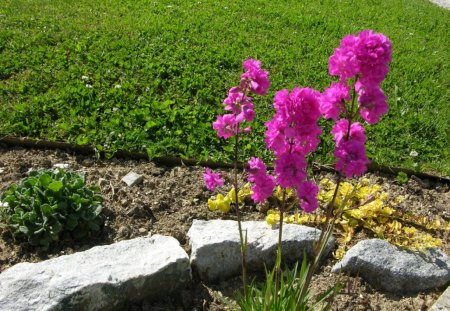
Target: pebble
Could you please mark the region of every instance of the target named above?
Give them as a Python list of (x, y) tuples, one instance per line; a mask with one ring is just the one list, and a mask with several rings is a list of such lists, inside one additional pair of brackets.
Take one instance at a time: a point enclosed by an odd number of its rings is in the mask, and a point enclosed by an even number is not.
[(94, 165), (94, 161), (91, 159), (85, 159), (82, 161), (82, 165), (86, 167), (90, 167)]
[(143, 228), (140, 228), (138, 229), (139, 233), (143, 234), (147, 233), (147, 229), (142, 227)]
[(125, 226), (121, 226), (118, 230), (118, 236), (121, 237), (128, 237), (130, 233), (130, 232), (129, 228)]
[(125, 183), (126, 183), (128, 187), (131, 187), (136, 185), (142, 182), (143, 180), (143, 176), (138, 174), (134, 172), (129, 172), (128, 174), (124, 176), (121, 180)]

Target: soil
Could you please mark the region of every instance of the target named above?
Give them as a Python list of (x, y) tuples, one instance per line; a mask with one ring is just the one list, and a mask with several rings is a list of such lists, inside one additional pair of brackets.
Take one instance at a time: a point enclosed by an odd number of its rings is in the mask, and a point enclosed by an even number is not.
[[(26, 176), (29, 169), (50, 168), (57, 163), (68, 163), (71, 169), (85, 174), (87, 184), (99, 184), (104, 199), (104, 212), (106, 220), (101, 232), (93, 234), (87, 239), (80, 241), (73, 240), (67, 235), (47, 250), (29, 246), (22, 242), (13, 240), (8, 232), (2, 232), (0, 236), (0, 272), (20, 262), (35, 262), (88, 249), (94, 246), (110, 244), (122, 240), (150, 234), (160, 234), (174, 236), (189, 254), (190, 251), (186, 234), (194, 219), (236, 219), (232, 213), (224, 214), (208, 211), (207, 200), (212, 194), (204, 187), (202, 176), (204, 168), (188, 166), (164, 167), (148, 161), (126, 160), (121, 159), (99, 160), (93, 157), (74, 154), (61, 150), (44, 150), (16, 148), (0, 146), (0, 189), (4, 189), (13, 182), (17, 182)], [(346, 285), (344, 289), (337, 297), (334, 310), (427, 310), (446, 288), (440, 288), (426, 291), (410, 296), (405, 296), (381, 292), (373, 288), (360, 277), (331, 274), (331, 268), (337, 260), (329, 258), (314, 277), (313, 292), (319, 292), (339, 281)], [(191, 286), (173, 297), (161, 297), (161, 301), (155, 302), (144, 301), (139, 303), (130, 303), (125, 310), (227, 310), (223, 297), (232, 299), (236, 291), (241, 289), (241, 282), (239, 277), (216, 284), (203, 284), (194, 273), (194, 280)], [(378, 174), (366, 174), (371, 181), (379, 184), (394, 197), (401, 194), (407, 198), (400, 208), (425, 216), (439, 215), (450, 221), (449, 192), (448, 185), (412, 178), (404, 185), (398, 185), (393, 176)], [(129, 188), (120, 179), (131, 171), (141, 174), (144, 178), (141, 184)], [(258, 212), (257, 206), (249, 206), (244, 211), (243, 220), (264, 220), (265, 214)], [(443, 243), (441, 249), (450, 256), (450, 243), (448, 233), (441, 236)], [(354, 242), (366, 238), (371, 238), (370, 234), (359, 232)], [(328, 173), (319, 173), (317, 178), (334, 177)], [(223, 175), (230, 173), (224, 170)]]

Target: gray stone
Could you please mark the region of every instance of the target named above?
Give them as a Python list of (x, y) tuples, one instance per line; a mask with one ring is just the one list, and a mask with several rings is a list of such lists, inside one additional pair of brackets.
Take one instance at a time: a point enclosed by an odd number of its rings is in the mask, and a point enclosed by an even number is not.
[(400, 293), (415, 292), (444, 285), (450, 281), (450, 260), (442, 251), (435, 249), (430, 249), (423, 252), (416, 252), (405, 250), (391, 244), (387, 240), (372, 239), (359, 242), (346, 253), (343, 259), (332, 268), (332, 272), (348, 272), (362, 277), (373, 286), (386, 291)]
[(450, 287), (448, 287), (445, 291), (438, 299), (429, 310), (430, 311), (446, 311), (450, 310)]
[(66, 163), (57, 163), (52, 166), (55, 168), (64, 169), (68, 169), (70, 166), (70, 164)]
[(142, 182), (143, 180), (143, 176), (133, 172), (130, 172), (122, 178), (122, 181), (126, 183), (127, 185), (127, 186), (131, 187)]
[[(191, 255), (190, 259), (192, 267), (197, 271), (201, 279), (212, 281), (222, 280), (241, 273), (241, 263), (240, 242), (237, 222), (232, 220), (212, 220), (208, 221), (194, 220), (192, 225), (187, 234), (190, 240), (191, 250)], [(275, 263), (278, 238), (278, 228), (273, 228), (262, 221), (247, 221), (242, 223), (243, 231), (247, 230), (247, 270), (257, 272), (263, 272), (265, 266), (270, 267)], [(304, 252), (309, 256), (313, 256), (313, 244), (320, 237), (320, 230), (304, 226), (291, 224), (283, 224), (282, 258), (285, 263), (291, 263), (302, 259)], [(328, 243), (324, 253), (328, 254), (334, 244), (333, 237)]]
[(121, 310), (125, 301), (137, 302), (146, 299), (160, 298), (179, 289), (185, 283), (191, 281), (191, 271), (188, 257), (175, 238), (158, 235), (151, 237), (144, 237), (119, 242), (111, 245), (94, 247), (86, 251), (59, 257), (37, 263), (20, 263), (6, 270), (0, 274), (0, 310), (30, 311), (37, 310)]

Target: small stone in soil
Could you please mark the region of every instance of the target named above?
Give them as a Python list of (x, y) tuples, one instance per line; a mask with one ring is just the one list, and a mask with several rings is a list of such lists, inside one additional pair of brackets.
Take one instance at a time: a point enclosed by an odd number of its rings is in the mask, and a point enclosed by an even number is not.
[(143, 176), (133, 172), (129, 172), (127, 175), (122, 178), (122, 181), (126, 183), (127, 185), (127, 186), (131, 187), (140, 183), (143, 181)]
[(81, 164), (86, 167), (90, 167), (94, 165), (94, 161), (91, 159), (84, 159)]
[(147, 233), (147, 229), (145, 228), (139, 228), (139, 230), (138, 230), (140, 234), (144, 234)]
[(64, 169), (68, 169), (70, 166), (70, 164), (66, 163), (57, 163), (52, 166), (55, 168)]
[(121, 226), (118, 231), (118, 236), (121, 237), (128, 237), (130, 233), (130, 231), (128, 227), (122, 226)]

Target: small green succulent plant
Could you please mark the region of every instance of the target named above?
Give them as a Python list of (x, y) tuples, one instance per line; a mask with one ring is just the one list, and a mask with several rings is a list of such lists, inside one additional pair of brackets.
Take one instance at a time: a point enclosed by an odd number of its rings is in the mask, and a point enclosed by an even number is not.
[(98, 194), (99, 188), (94, 186), (87, 187), (83, 176), (78, 174), (60, 169), (44, 170), (33, 171), (18, 184), (12, 183), (0, 196), (0, 228), (10, 231), (15, 238), (27, 240), (32, 245), (36, 245), (48, 248), (51, 242), (58, 240), (62, 232), (69, 232), (73, 238), (78, 239), (86, 236), (92, 231), (98, 231), (103, 223), (102, 206), (103, 198)]

